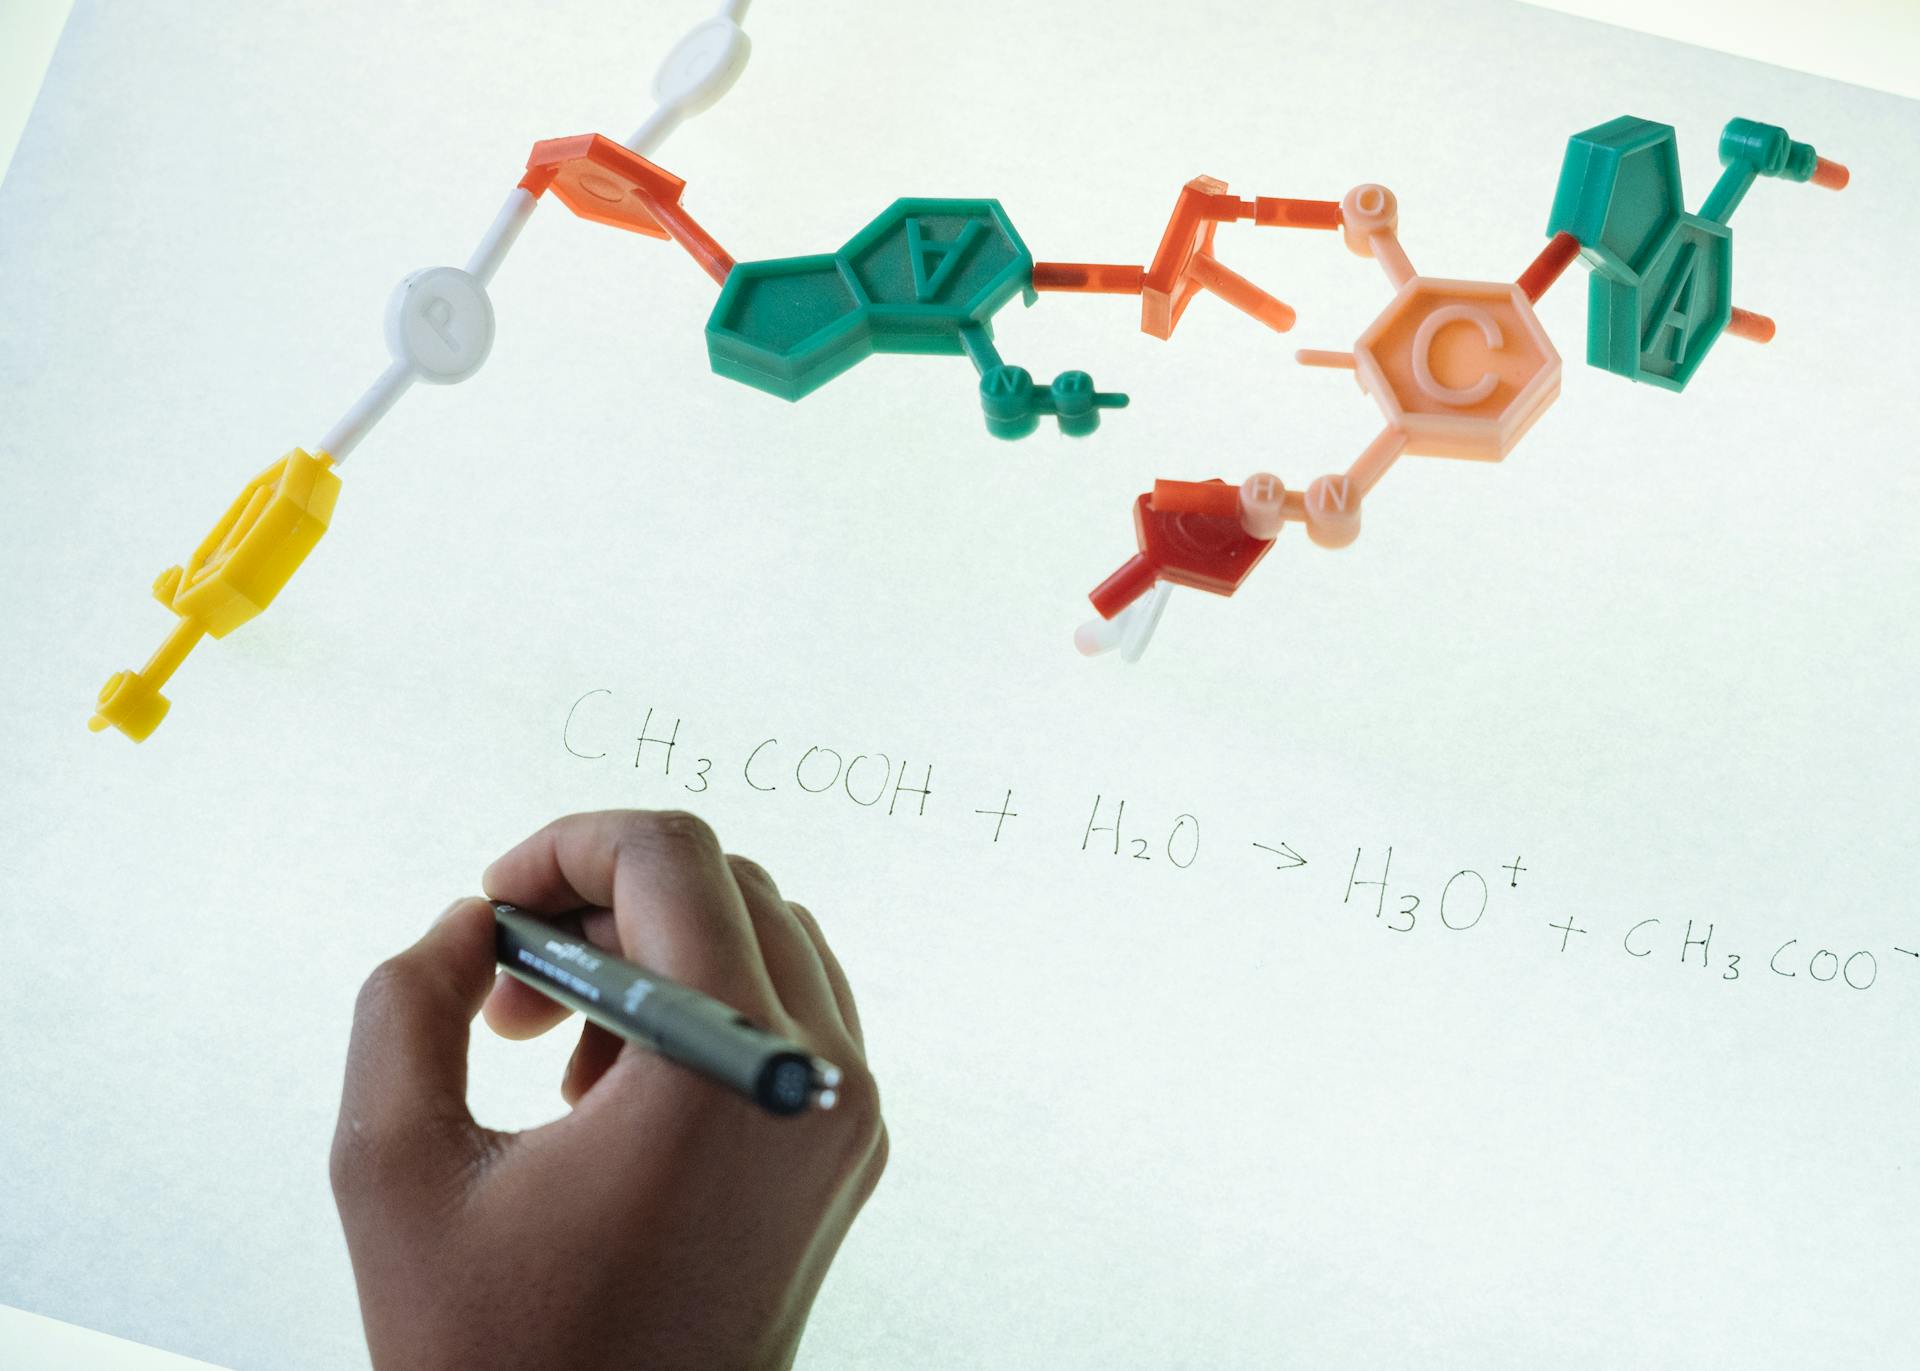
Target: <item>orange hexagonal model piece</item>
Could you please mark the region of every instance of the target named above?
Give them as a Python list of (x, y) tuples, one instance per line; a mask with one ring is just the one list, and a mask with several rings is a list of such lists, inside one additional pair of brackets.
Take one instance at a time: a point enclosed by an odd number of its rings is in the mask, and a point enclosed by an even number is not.
[(1511, 283), (1458, 281), (1416, 277), (1410, 279), (1354, 346), (1355, 367), (1361, 386), (1376, 398), (1389, 424), (1405, 432), (1409, 454), (1485, 460), (1501, 460), (1559, 393), (1560, 359), (1520, 286)]
[(520, 185), (537, 197), (549, 190), (579, 217), (656, 238), (673, 238), (717, 282), (723, 282), (734, 264), (731, 256), (687, 212), (680, 203), (685, 181), (603, 135), (590, 134), (542, 141), (533, 147)]

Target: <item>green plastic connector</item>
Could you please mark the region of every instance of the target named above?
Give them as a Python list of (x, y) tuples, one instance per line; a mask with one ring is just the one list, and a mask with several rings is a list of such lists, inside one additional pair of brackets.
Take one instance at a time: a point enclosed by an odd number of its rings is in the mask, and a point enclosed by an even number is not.
[(1100, 410), (1126, 407), (1130, 398), (1123, 393), (1098, 392), (1089, 374), (1081, 370), (1060, 373), (1047, 388), (1038, 387), (1025, 367), (1001, 365), (987, 370), (980, 378), (979, 393), (988, 431), (995, 437), (1014, 440), (1035, 431), (1041, 417), (1052, 415), (1058, 419), (1061, 433), (1075, 437), (1087, 436), (1098, 428)]
[(1700, 212), (1703, 217), (1725, 225), (1757, 177), (1770, 176), (1803, 183), (1812, 179), (1820, 160), (1811, 145), (1793, 141), (1783, 127), (1737, 118), (1725, 125), (1719, 144), (1719, 159), (1725, 169)]

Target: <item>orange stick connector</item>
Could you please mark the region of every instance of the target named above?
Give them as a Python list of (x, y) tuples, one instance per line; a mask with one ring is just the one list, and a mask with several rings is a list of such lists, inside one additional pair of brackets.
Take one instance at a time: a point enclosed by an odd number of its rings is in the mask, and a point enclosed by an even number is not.
[(1073, 263), (1061, 262), (1034, 262), (1031, 283), (1035, 290), (1100, 293), (1139, 294), (1142, 288), (1144, 268), (1134, 265)]
[(1810, 178), (1812, 184), (1836, 191), (1843, 189), (1848, 185), (1850, 178), (1849, 169), (1844, 165), (1822, 157), (1816, 157), (1814, 170)]
[(1555, 234), (1515, 282), (1531, 301), (1537, 303), (1550, 287), (1556, 282), (1579, 252), (1580, 242), (1571, 232), (1562, 231)]
[(1291, 306), (1220, 263), (1208, 253), (1196, 251), (1189, 262), (1186, 275), (1195, 283), (1276, 331), (1289, 331), (1296, 321), (1296, 313)]
[(1190, 513), (1218, 517), (1239, 519), (1241, 511), (1241, 487), (1216, 481), (1201, 482), (1155, 479), (1151, 503), (1153, 510), (1160, 513)]
[(1342, 227), (1339, 202), (1271, 197), (1257, 197), (1254, 202), (1254, 220), (1256, 225), (1330, 230)]
[(1772, 318), (1734, 306), (1724, 332), (1732, 336), (1761, 344), (1770, 342), (1776, 334), (1776, 324)]

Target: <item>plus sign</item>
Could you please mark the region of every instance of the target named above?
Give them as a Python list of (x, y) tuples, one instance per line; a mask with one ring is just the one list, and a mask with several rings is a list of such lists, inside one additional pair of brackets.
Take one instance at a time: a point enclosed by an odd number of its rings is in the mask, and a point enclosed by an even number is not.
[(1565, 952), (1572, 932), (1584, 934), (1589, 931), (1576, 925), (1569, 915), (1567, 921), (1564, 925), (1549, 924), (1549, 927), (1562, 932), (1563, 934), (1560, 951)]
[(1011, 811), (1011, 789), (1006, 792), (1002, 805), (999, 810), (985, 809), (976, 809), (975, 814), (994, 816), (996, 821), (992, 842), (997, 843), (1006, 817), (1018, 817), (1017, 811)]
[(1528, 869), (1520, 865), (1520, 857), (1516, 856), (1514, 862), (1503, 866), (1502, 869), (1507, 870), (1511, 873), (1510, 888), (1517, 888), (1517, 875)]

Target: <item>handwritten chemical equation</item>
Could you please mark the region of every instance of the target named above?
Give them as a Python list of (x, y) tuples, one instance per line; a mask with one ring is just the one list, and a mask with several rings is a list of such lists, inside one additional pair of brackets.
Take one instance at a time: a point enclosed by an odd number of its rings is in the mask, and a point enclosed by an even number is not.
[[(628, 766), (691, 797), (729, 786), (873, 812), (878, 821), (943, 823), (971, 830), (972, 840), (997, 846), (1043, 828), (1051, 840), (1094, 861), (1159, 864), (1184, 873), (1202, 861), (1254, 863), (1271, 871), (1297, 873), (1314, 864), (1279, 835), (1221, 834), (1192, 812), (1155, 813), (1112, 793), (1092, 792), (1077, 815), (1035, 815), (1016, 809), (1018, 787), (1001, 784), (960, 801), (936, 786), (934, 761), (765, 735), (732, 760), (703, 755), (680, 736), (686, 720), (667, 707), (642, 706), (638, 733), (618, 734), (597, 707), (612, 703), (613, 691), (598, 687), (570, 701), (560, 733), (567, 754), (584, 762)], [(1761, 980), (1868, 991), (1881, 983), (1884, 969), (1920, 960), (1920, 949), (1830, 948), (1796, 935), (1769, 947), (1744, 947), (1710, 918), (1653, 914), (1626, 921), (1581, 923), (1582, 914), (1525, 909), (1523, 854), (1479, 867), (1459, 867), (1443, 880), (1424, 882), (1394, 877), (1394, 847), (1362, 845), (1318, 865), (1338, 877), (1319, 876), (1334, 908), (1364, 914), (1386, 935), (1459, 936), (1516, 924), (1538, 931), (1546, 955), (1591, 955), (1590, 949), (1649, 966), (1688, 968), (1721, 983)]]

